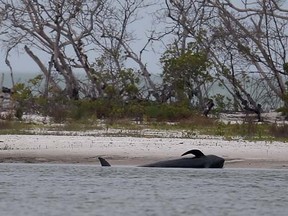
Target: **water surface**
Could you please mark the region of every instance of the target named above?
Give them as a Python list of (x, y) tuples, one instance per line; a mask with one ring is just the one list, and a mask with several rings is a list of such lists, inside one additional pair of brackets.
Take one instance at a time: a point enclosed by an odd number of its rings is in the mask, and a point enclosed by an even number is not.
[(282, 169), (177, 169), (151, 168), (123, 167), (100, 167), (96, 165), (32, 164), (0, 164), (0, 215), (28, 215), (32, 216), (45, 215), (123, 215), (131, 216), (164, 215), (265, 215), (287, 215), (288, 207), (288, 191), (287, 187), (288, 177), (288, 170)]

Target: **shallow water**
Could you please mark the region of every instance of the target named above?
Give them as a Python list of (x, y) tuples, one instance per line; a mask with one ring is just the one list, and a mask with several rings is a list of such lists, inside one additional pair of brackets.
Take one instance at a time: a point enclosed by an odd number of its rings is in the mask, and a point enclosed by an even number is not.
[(153, 168), (119, 167), (100, 167), (96, 165), (30, 164), (0, 164), (0, 215), (28, 215), (32, 216), (45, 215), (129, 215), (133, 216), (148, 215), (249, 215), (287, 215), (288, 207), (287, 185), (288, 179), (288, 170), (278, 169), (261, 169), (257, 170), (247, 169), (175, 169)]

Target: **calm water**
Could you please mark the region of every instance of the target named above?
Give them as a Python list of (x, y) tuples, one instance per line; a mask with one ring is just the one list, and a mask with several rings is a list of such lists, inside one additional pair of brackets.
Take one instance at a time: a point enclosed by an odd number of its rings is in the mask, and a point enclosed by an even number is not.
[(288, 170), (277, 170), (227, 169), (212, 170), (208, 169), (177, 169), (122, 167), (101, 168), (97, 165), (66, 165), (44, 164), (0, 164), (0, 215), (27, 215), (31, 216), (46, 215), (94, 215), (104, 216), (125, 215), (130, 216), (153, 215), (229, 215), (287, 215), (288, 207)]

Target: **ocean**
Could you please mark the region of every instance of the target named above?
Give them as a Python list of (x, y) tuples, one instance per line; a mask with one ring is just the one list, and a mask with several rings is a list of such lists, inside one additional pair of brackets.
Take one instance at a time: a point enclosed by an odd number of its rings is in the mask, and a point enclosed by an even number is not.
[(18, 216), (27, 215), (31, 216), (74, 215), (108, 216), (112, 215), (139, 216), (146, 216), (213, 215), (254, 215), (269, 216), (273, 215), (282, 216), (287, 215), (288, 209), (288, 189), (287, 185), (288, 179), (288, 169), (183, 169), (147, 168), (120, 166), (112, 167), (101, 167), (97, 164), (93, 165), (67, 164), (40, 164), (2, 163), (0, 167), (0, 214), (7, 216)]

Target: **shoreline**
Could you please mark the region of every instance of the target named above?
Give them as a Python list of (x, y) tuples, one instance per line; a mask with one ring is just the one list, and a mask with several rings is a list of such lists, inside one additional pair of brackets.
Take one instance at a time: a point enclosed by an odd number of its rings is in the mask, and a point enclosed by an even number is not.
[(157, 138), (135, 137), (83, 136), (77, 135), (73, 136), (37, 135), (0, 135), (0, 163), (52, 163), (91, 164), (100, 165), (97, 157), (101, 156), (107, 159), (113, 166), (135, 166), (162, 160), (179, 158), (182, 153), (191, 149), (200, 149), (205, 155), (214, 154), (219, 156), (225, 158), (224, 168), (267, 168), (288, 169), (288, 143), (278, 142), (267, 142), (263, 141), (251, 142), (239, 140), (227, 140), (212, 138), (197, 138), (193, 139), (179, 138)]
[[(30, 155), (24, 156), (20, 156), (16, 154), (10, 155), (12, 154), (6, 155), (1, 154), (0, 160), (0, 164), (9, 163), (13, 163), (46, 164), (75, 164), (92, 165), (101, 166), (97, 158), (98, 157), (90, 157), (88, 158), (84, 156), (69, 156), (65, 155), (64, 157), (60, 156), (51, 156), (46, 155), (36, 156)], [(225, 159), (225, 163), (223, 168), (241, 168), (262, 169), (288, 169), (288, 161), (277, 160), (255, 159)], [(155, 162), (161, 160), (172, 159), (174, 158), (148, 158), (150, 157), (142, 158), (144, 157), (138, 158), (128, 158), (117, 156), (110, 156), (104, 158), (110, 161), (109, 162), (113, 166), (131, 166), (136, 167), (141, 165), (150, 163)]]

